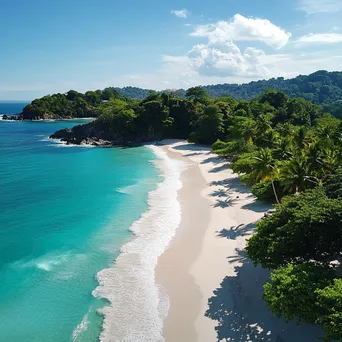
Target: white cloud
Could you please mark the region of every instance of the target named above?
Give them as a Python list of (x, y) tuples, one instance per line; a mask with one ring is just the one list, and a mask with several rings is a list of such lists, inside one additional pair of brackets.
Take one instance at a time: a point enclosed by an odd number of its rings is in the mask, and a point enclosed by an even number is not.
[(299, 5), (298, 9), (308, 14), (323, 13), (335, 13), (341, 11), (342, 11), (342, 1), (340, 0), (299, 0)]
[(281, 77), (290, 78), (295, 77), (301, 74), (306, 75), (319, 70), (338, 71), (342, 62), (342, 55), (336, 55), (327, 57), (325, 53), (314, 53), (298, 55), (288, 54), (274, 54), (268, 55), (259, 50), (252, 51), (247, 49), (238, 57), (234, 56), (233, 61), (221, 57), (215, 64), (212, 59), (205, 60), (201, 63), (192, 56), (164, 56), (163, 60), (165, 61), (163, 68), (157, 74), (144, 76), (145, 82), (149, 82), (149, 88), (163, 89), (163, 85), (160, 81), (167, 79), (171, 87), (176, 88), (186, 88), (197, 85), (217, 84), (228, 83), (246, 83), (263, 79), (269, 79), (273, 77)]
[[(337, 70), (342, 60), (342, 56), (331, 55), (327, 58), (327, 51), (316, 51), (309, 54), (277, 53), (267, 53), (259, 48), (252, 46), (242, 49), (238, 45), (238, 41), (262, 41), (276, 49), (286, 45), (292, 35), (265, 19), (246, 18), (240, 15), (235, 15), (231, 22), (221, 21), (215, 24), (197, 26), (191, 35), (195, 37), (205, 38), (207, 41), (194, 45), (184, 56), (163, 56), (164, 65), (162, 73), (173, 80), (172, 86), (182, 85), (184, 87), (196, 84), (208, 84), (228, 82), (248, 82), (252, 80), (265, 79), (276, 77), (293, 77), (299, 74), (307, 74), (322, 69)], [(326, 41), (331, 42), (342, 39), (338, 33), (310, 35), (300, 37), (296, 42), (299, 46), (307, 41)]]
[(260, 61), (265, 55), (264, 51), (249, 47), (242, 52), (241, 52), (237, 45), (234, 44), (232, 40), (224, 42), (219, 42), (195, 45), (188, 54), (192, 67), (198, 71), (200, 75), (214, 76), (218, 76), (222, 77), (227, 76), (242, 76), (247, 77), (258, 76), (267, 74), (267, 70)]
[(188, 17), (190, 13), (189, 11), (185, 9), (180, 9), (182, 10), (172, 10), (171, 13), (180, 18), (186, 18)]
[(342, 43), (342, 34), (340, 33), (319, 33), (315, 34), (311, 33), (300, 37), (295, 42), (301, 45), (302, 44), (329, 44)]
[(266, 77), (271, 75), (268, 66), (270, 62), (270, 58), (276, 59), (275, 55), (268, 55), (263, 51), (254, 47), (248, 47), (241, 51), (234, 41), (262, 41), (272, 47), (278, 49), (286, 45), (291, 35), (284, 30), (273, 24), (268, 19), (261, 19), (247, 18), (237, 14), (229, 21), (221, 21), (215, 24), (203, 25), (198, 25), (191, 34), (192, 36), (206, 38), (207, 43), (194, 45), (190, 51), (185, 56), (173, 57), (164, 57), (164, 61), (168, 63), (175, 63), (179, 66), (181, 62), (188, 74), (190, 69), (196, 72), (198, 75), (212, 77), (240, 77), (244, 78), (257, 77)]
[(197, 26), (191, 35), (197, 37), (207, 37), (210, 42), (235, 40), (238, 41), (261, 41), (274, 48), (279, 49), (286, 46), (292, 34), (288, 32), (272, 23), (267, 19), (253, 18), (247, 18), (237, 13), (230, 21), (220, 21), (214, 24), (202, 25)]

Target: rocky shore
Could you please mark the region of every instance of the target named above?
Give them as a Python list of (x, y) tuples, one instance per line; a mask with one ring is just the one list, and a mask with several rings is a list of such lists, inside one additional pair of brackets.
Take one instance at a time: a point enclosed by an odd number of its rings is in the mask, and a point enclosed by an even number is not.
[(78, 145), (89, 145), (106, 147), (115, 146), (131, 146), (146, 142), (161, 140), (162, 136), (159, 134), (132, 134), (128, 135), (123, 133), (112, 133), (108, 131), (108, 127), (103, 127), (95, 122), (85, 124), (76, 126), (72, 128), (66, 128), (56, 132), (49, 137), (52, 139), (57, 139), (67, 144)]
[(2, 114), (2, 120), (6, 120), (21, 121), (23, 120), (23, 116), (21, 114), (19, 115), (8, 115), (4, 114), (3, 116)]

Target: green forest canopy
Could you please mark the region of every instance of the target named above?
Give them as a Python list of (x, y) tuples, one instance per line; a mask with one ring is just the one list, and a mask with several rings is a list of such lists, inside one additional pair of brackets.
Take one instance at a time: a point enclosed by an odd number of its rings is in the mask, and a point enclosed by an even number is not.
[[(303, 98), (310, 101), (315, 104), (320, 104), (324, 105), (326, 110), (337, 117), (342, 118), (342, 72), (336, 72), (319, 71), (307, 76), (299, 76), (293, 79), (275, 78), (268, 80), (257, 81), (242, 85), (234, 84), (224, 84), (205, 86), (201, 87), (213, 98), (225, 97), (229, 96), (233, 97), (237, 100), (250, 100), (260, 95), (267, 89), (275, 89), (283, 92), (291, 98)], [(80, 117), (93, 116), (97, 115), (95, 108), (105, 101), (114, 98), (141, 100), (149, 96), (152, 90), (130, 87), (118, 88), (110, 87), (103, 90), (89, 91), (84, 94), (71, 90), (65, 94), (59, 94), (49, 95), (42, 98), (34, 100), (31, 104), (25, 107), (23, 114), (25, 119), (46, 118)], [(185, 98), (186, 91), (182, 89), (164, 92), (171, 93), (180, 98)]]

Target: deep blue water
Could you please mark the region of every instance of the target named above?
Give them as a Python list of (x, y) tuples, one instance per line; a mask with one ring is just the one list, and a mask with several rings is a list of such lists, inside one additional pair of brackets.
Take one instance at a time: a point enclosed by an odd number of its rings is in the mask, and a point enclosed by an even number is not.
[[(0, 341), (23, 342), (40, 341), (58, 342), (69, 341), (97, 341), (103, 320), (96, 310), (106, 305), (105, 301), (92, 297), (92, 291), (97, 287), (96, 274), (113, 263), (118, 255), (120, 247), (132, 238), (128, 228), (147, 208), (147, 193), (155, 188), (159, 173), (150, 161), (156, 159), (151, 150), (144, 147), (125, 149), (116, 148), (108, 149), (62, 146), (46, 139), (51, 133), (64, 127), (71, 127), (78, 122), (10, 122), (0, 121)], [(20, 109), (18, 104), (6, 106), (0, 103), (0, 114), (4, 107)]]
[(5, 114), (17, 114), (21, 113), (23, 108), (29, 103), (27, 102), (4, 102), (0, 101), (0, 115)]

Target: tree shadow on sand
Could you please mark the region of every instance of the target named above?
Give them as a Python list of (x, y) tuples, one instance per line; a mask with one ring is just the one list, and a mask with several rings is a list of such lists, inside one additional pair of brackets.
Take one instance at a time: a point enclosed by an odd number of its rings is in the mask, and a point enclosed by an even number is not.
[(212, 206), (215, 208), (219, 207), (223, 208), (227, 208), (235, 204), (236, 204), (237, 200), (229, 196), (225, 199), (218, 199), (214, 205)]
[(204, 146), (199, 145), (195, 145), (190, 143), (185, 143), (180, 145), (174, 146), (173, 147), (174, 150), (185, 151), (189, 150), (192, 151), (198, 151), (207, 152), (211, 153), (211, 151), (210, 147), (203, 145)]
[(268, 203), (260, 201), (256, 201), (256, 202), (249, 203), (241, 207), (241, 209), (249, 210), (255, 212), (262, 213), (268, 210), (270, 210), (269, 209), (271, 205)]
[(214, 181), (209, 184), (211, 186), (221, 186), (227, 189), (227, 193), (232, 192), (237, 192), (243, 194), (250, 194), (250, 188), (242, 184), (238, 176), (236, 176), (236, 177), (218, 181)]
[(228, 196), (227, 189), (223, 188), (220, 189), (215, 191), (211, 193), (211, 196), (214, 197), (226, 197)]
[(222, 159), (217, 156), (213, 157), (210, 157), (202, 161), (201, 164), (205, 164), (214, 163), (212, 164), (222, 163), (223, 161)]
[(185, 154), (184, 157), (189, 157), (203, 155), (203, 153), (199, 152), (192, 152), (194, 153)]
[(218, 233), (218, 237), (230, 239), (234, 240), (238, 237), (240, 236), (242, 237), (250, 235), (255, 229), (256, 223), (252, 223), (245, 225), (246, 224), (241, 224), (237, 226), (234, 227), (234, 226), (229, 229), (223, 229)]
[(225, 277), (219, 287), (214, 291), (214, 295), (208, 300), (208, 309), (205, 314), (205, 316), (217, 322), (216, 333), (217, 331), (217, 341), (244, 342), (250, 341), (279, 342), (319, 342), (319, 336), (322, 336), (322, 330), (318, 327), (312, 326), (305, 324), (298, 326), (293, 322), (286, 324), (282, 318), (278, 318), (271, 313), (268, 309), (265, 302), (261, 299), (263, 284), (269, 279), (269, 271), (254, 266), (243, 250), (238, 250), (236, 255), (228, 257), (230, 263), (239, 261), (239, 265), (235, 267), (235, 275)]
[(214, 168), (209, 171), (209, 173), (217, 173), (222, 171), (225, 170), (229, 169), (230, 164), (228, 163), (226, 163), (222, 165)]

